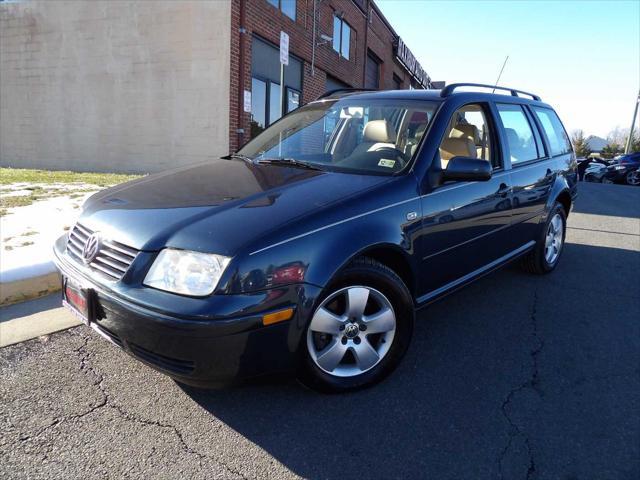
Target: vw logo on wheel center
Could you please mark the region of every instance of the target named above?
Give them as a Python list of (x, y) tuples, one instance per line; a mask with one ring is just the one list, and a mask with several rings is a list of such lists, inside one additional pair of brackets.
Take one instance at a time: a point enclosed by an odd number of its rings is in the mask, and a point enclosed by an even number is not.
[(91, 263), (95, 258), (100, 250), (101, 242), (99, 235), (96, 233), (91, 234), (85, 244), (82, 253), (82, 258), (85, 264)]
[(349, 338), (354, 338), (359, 333), (359, 329), (357, 325), (352, 323), (348, 325), (347, 325), (345, 329), (345, 335)]

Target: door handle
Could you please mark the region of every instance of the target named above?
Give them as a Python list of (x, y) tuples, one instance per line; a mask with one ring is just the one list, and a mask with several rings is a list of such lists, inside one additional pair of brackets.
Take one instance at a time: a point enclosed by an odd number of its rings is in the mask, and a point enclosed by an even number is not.
[(506, 198), (511, 190), (511, 187), (505, 184), (506, 183), (501, 183), (503, 184), (500, 184), (497, 194), (503, 198)]

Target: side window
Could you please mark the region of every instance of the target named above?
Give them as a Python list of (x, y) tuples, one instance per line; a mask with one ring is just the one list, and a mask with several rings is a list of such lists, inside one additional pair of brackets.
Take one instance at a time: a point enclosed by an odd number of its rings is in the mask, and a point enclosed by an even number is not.
[(492, 136), (484, 107), (480, 104), (471, 104), (463, 107), (455, 112), (452, 117), (447, 131), (439, 149), (441, 168), (445, 170), (450, 159), (456, 156), (461, 156), (484, 159), (491, 162), (494, 170), (502, 167), (496, 155), (493, 155)]
[(498, 112), (503, 125), (506, 136), (506, 140), (509, 148), (512, 164), (533, 160), (540, 158), (544, 155), (539, 155), (534, 136), (531, 126), (524, 111), (520, 105), (510, 104), (496, 104)]
[(548, 140), (552, 156), (554, 156), (569, 153), (572, 151), (571, 143), (565, 130), (556, 113), (551, 109), (539, 107), (534, 107), (533, 109), (542, 126)]

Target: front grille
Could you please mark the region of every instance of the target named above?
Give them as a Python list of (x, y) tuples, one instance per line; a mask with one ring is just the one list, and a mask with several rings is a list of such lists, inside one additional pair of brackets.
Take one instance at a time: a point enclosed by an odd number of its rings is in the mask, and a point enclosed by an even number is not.
[[(111, 280), (120, 280), (126, 272), (138, 253), (138, 250), (132, 248), (111, 240), (101, 239), (99, 249), (97, 255), (89, 264), (90, 268)], [(83, 264), (83, 251), (88, 239), (94, 232), (79, 223), (77, 223), (71, 231), (68, 238), (67, 249), (68, 254), (74, 259)]]

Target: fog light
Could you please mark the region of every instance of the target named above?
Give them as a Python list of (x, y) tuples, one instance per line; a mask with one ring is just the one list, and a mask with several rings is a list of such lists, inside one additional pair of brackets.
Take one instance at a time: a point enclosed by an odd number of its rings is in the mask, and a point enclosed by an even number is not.
[(262, 322), (265, 326), (277, 323), (288, 320), (293, 316), (294, 308), (288, 308), (283, 310), (272, 313), (267, 314), (263, 316)]

